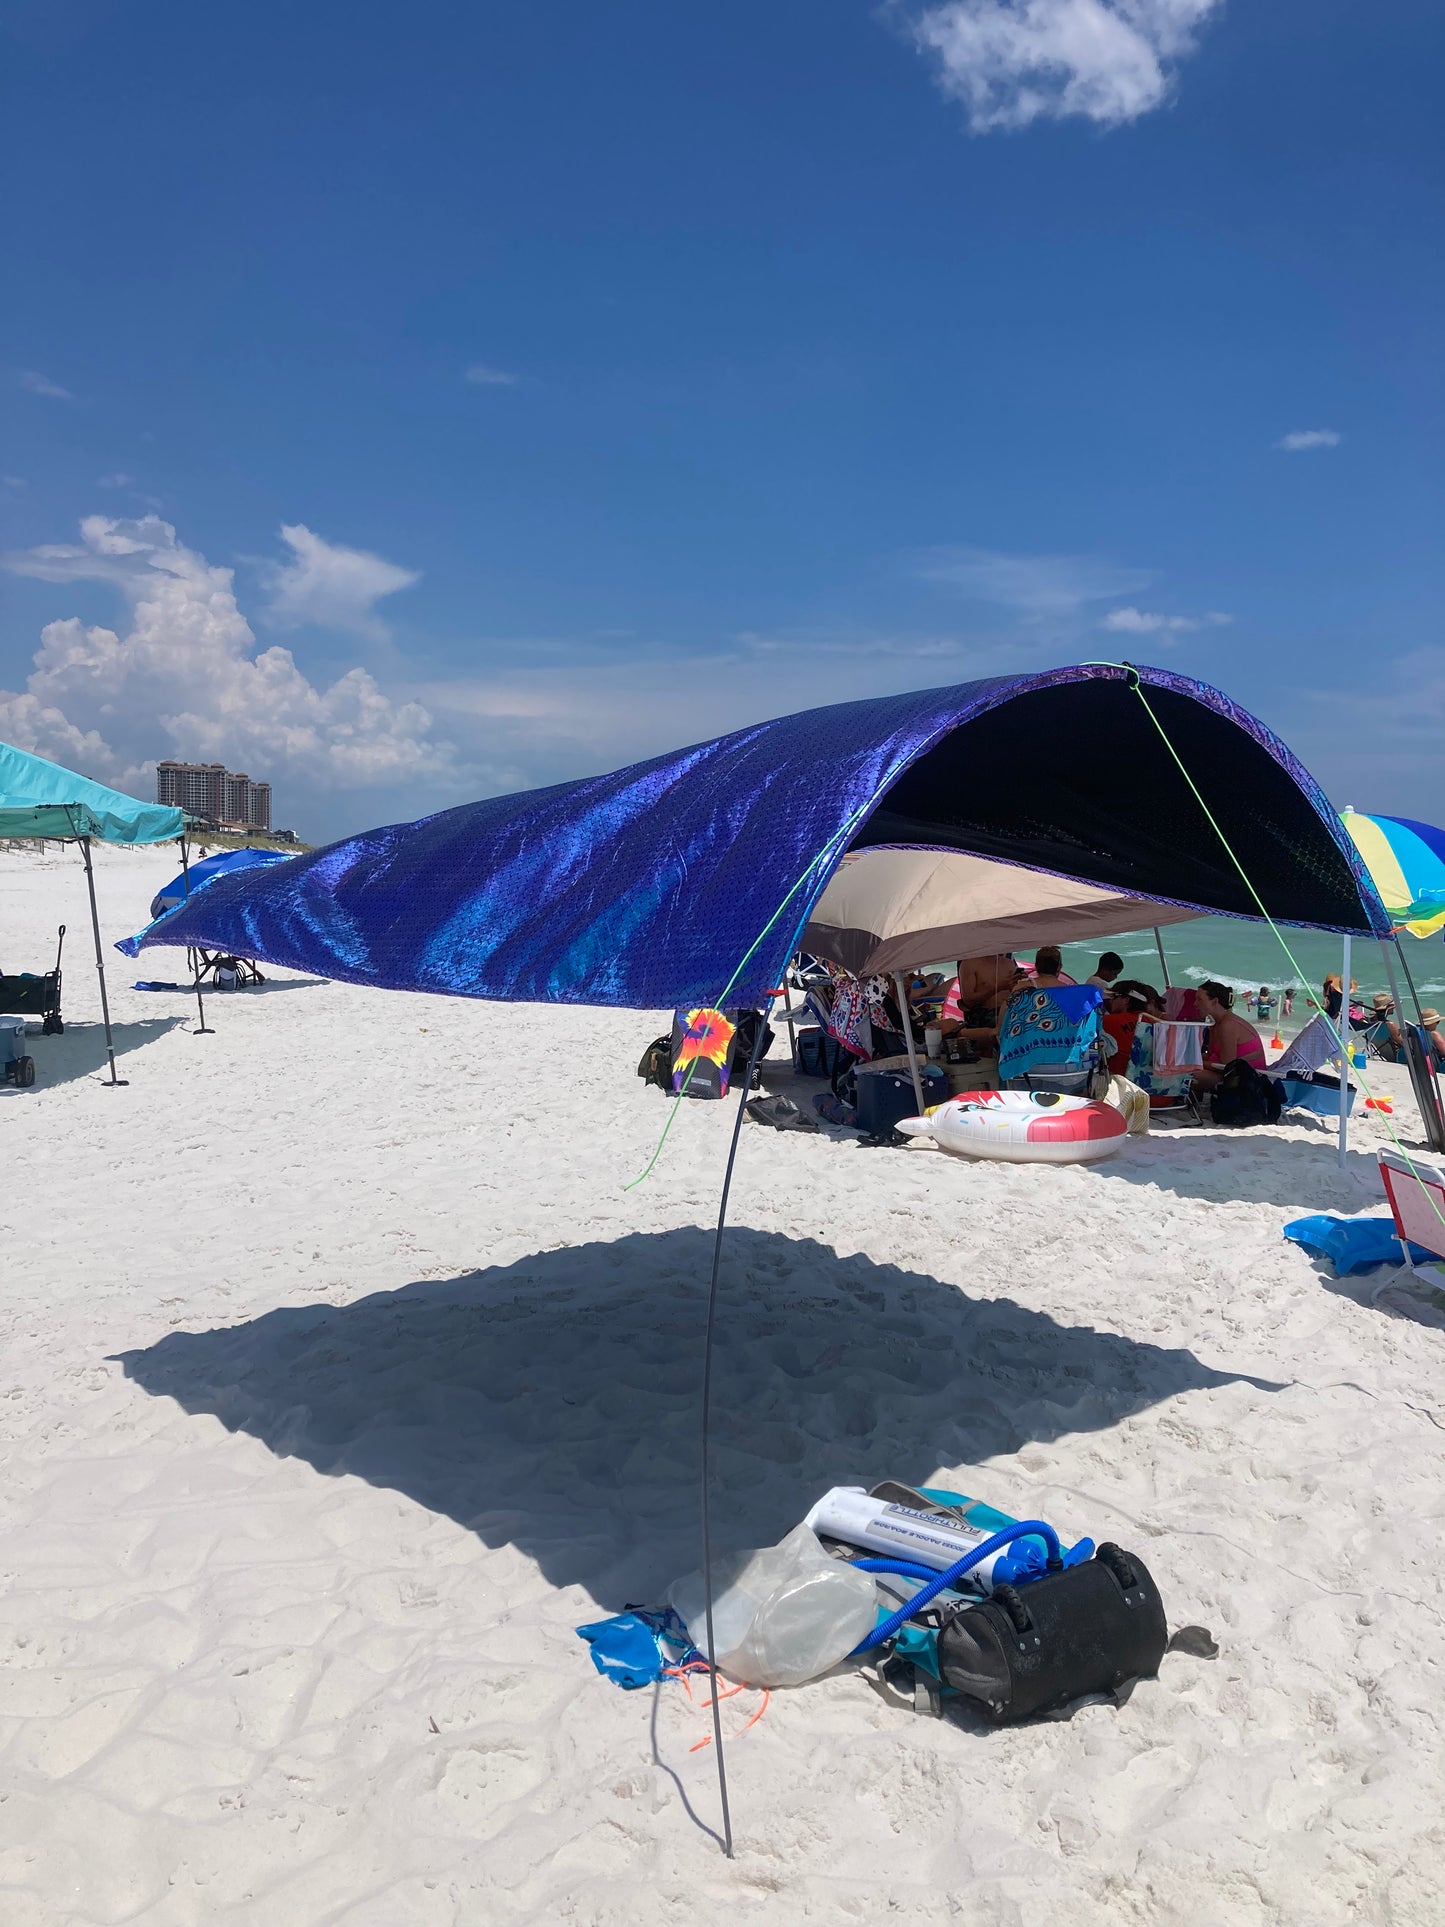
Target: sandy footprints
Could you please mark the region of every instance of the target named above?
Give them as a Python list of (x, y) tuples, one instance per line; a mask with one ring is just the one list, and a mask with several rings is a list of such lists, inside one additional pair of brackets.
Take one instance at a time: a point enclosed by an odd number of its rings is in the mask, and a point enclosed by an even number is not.
[(513, 1737), (476, 1738), (451, 1748), (430, 1768), (432, 1789), (439, 1804), (469, 1831), (493, 1831), (504, 1824), (509, 1810), (544, 1784), (549, 1775), (549, 1762), (543, 1746), (518, 1743)]

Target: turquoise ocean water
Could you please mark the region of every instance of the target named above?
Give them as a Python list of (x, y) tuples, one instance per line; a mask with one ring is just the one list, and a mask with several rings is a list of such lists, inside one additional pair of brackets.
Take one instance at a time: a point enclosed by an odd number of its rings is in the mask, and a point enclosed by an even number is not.
[[(1343, 940), (1335, 936), (1285, 928), (1282, 933), (1300, 969), (1296, 972), (1267, 925), (1209, 917), (1162, 930), (1171, 982), (1190, 986), (1211, 978), (1242, 990), (1268, 986), (1277, 993), (1289, 984), (1317, 991), (1327, 973), (1340, 973)], [(1124, 958), (1125, 974), (1162, 988), (1159, 960), (1152, 930), (1125, 933), (1101, 943), (1063, 945), (1065, 971), (1080, 980), (1093, 972), (1101, 948), (1112, 948)], [(1410, 971), (1423, 1001), (1438, 1001), (1445, 992), (1445, 941), (1440, 936), (1424, 941), (1402, 937)], [(1390, 990), (1378, 942), (1355, 938), (1352, 945), (1351, 971), (1367, 1001), (1370, 993)], [(1294, 1028), (1309, 1015), (1297, 993)], [(1402, 979), (1401, 991), (1408, 1003), (1408, 991)]]

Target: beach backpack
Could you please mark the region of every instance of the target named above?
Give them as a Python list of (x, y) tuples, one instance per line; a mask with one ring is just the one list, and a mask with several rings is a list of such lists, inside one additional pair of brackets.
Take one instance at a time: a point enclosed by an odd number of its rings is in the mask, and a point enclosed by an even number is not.
[(670, 1036), (664, 1035), (655, 1039), (646, 1049), (639, 1063), (637, 1074), (646, 1084), (653, 1085), (667, 1092), (671, 1091), (671, 1075), (672, 1057)]
[(1282, 1108), (1282, 1095), (1277, 1084), (1237, 1057), (1227, 1065), (1213, 1094), (1212, 1119), (1216, 1125), (1231, 1127), (1250, 1127), (1277, 1122)]

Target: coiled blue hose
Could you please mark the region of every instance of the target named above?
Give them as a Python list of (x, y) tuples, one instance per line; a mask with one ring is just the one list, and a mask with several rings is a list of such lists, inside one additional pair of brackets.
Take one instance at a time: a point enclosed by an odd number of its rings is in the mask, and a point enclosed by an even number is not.
[[(1046, 1522), (1030, 1520), (1013, 1523), (980, 1544), (945, 1571), (927, 1574), (929, 1581), (913, 1598), (884, 1620), (854, 1649), (850, 1657), (856, 1657), (892, 1639), (913, 1615), (982, 1561), (1023, 1536), (1036, 1536), (1044, 1540), (1046, 1547), (1046, 1570), (1059, 1571), (1063, 1566), (1063, 1558), (1057, 1534)], [(861, 1570), (903, 1570), (906, 1576), (922, 1576), (924, 1569), (898, 1561), (854, 1561)]]

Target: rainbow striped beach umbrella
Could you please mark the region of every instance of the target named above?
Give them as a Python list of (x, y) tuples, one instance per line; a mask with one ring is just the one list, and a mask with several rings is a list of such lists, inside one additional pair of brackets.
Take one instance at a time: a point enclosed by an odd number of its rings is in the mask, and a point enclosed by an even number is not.
[(1355, 844), (1384, 905), (1398, 928), (1422, 939), (1445, 930), (1445, 831), (1413, 820), (1359, 813), (1347, 807), (1342, 813), (1342, 821)]

